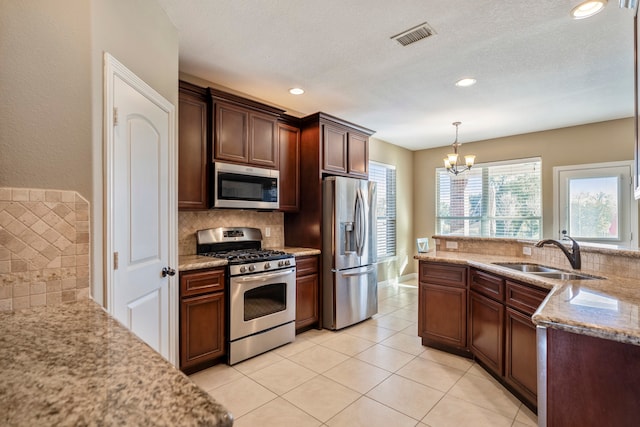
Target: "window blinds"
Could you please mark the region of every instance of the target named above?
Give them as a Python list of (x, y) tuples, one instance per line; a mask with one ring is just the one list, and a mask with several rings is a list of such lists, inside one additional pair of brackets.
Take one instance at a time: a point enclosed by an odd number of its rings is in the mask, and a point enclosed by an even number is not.
[(369, 180), (377, 183), (377, 202), (376, 215), (377, 221), (376, 225), (377, 233), (377, 254), (378, 258), (382, 258), (396, 255), (396, 171), (394, 166), (374, 162), (370, 162), (369, 169)]
[(529, 238), (538, 239), (541, 235), (541, 211), (542, 207), (541, 186), (541, 160), (537, 158), (517, 161), (478, 165), (471, 170), (456, 176), (449, 173), (443, 168), (436, 170), (437, 195), (436, 218), (436, 229), (438, 234), (489, 237)]

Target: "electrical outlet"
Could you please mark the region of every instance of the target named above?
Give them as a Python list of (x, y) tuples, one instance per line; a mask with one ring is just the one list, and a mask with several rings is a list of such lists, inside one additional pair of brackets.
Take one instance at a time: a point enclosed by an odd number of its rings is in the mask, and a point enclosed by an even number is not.
[(458, 242), (454, 241), (446, 241), (446, 248), (449, 249), (458, 249)]
[(524, 255), (532, 255), (532, 248), (527, 246), (524, 246), (522, 249)]
[(271, 231), (270, 227), (266, 227), (265, 230), (265, 235), (266, 237), (270, 237), (271, 235)]

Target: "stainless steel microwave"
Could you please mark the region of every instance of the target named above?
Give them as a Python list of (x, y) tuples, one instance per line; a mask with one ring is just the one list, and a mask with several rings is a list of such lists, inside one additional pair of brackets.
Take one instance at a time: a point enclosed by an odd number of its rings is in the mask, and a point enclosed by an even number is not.
[(279, 208), (279, 171), (244, 165), (214, 162), (214, 186), (213, 208), (262, 209), (274, 210)]

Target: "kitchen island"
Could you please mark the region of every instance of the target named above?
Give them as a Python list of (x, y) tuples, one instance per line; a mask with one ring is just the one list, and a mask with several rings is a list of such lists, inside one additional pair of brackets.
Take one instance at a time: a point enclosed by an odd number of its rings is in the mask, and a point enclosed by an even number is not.
[(72, 303), (0, 313), (0, 424), (4, 426), (19, 426), (78, 425), (231, 426), (233, 421), (231, 414), (168, 362), (110, 316), (91, 299)]
[[(498, 324), (483, 323), (467, 335), (472, 347), (474, 339), (486, 340), (486, 331), (495, 332), (491, 342), (495, 344), (497, 360), (505, 360), (505, 367), (499, 366), (497, 370), (498, 375), (510, 376), (509, 368), (523, 370), (523, 355), (527, 366), (536, 365), (532, 350), (537, 352), (537, 403), (539, 426), (558, 426), (573, 425), (590, 426), (613, 425), (637, 425), (640, 409), (640, 279), (637, 275), (637, 264), (640, 254), (636, 251), (620, 251), (619, 259), (606, 252), (607, 259), (598, 255), (597, 269), (586, 268), (576, 273), (598, 276), (584, 280), (560, 280), (523, 272), (495, 264), (526, 263), (550, 265), (560, 269), (567, 269), (559, 263), (546, 262), (516, 255), (521, 249), (510, 255), (502, 255), (493, 250), (485, 250), (483, 254), (448, 251), (436, 251), (415, 256), (423, 264), (449, 265), (458, 269), (465, 268), (470, 271), (469, 280), (478, 270), (482, 276), (500, 279), (506, 284), (506, 308), (492, 302)], [(511, 298), (522, 298), (525, 294), (510, 294), (510, 289), (523, 289), (518, 283), (531, 285), (549, 290), (546, 298), (538, 300), (532, 319), (537, 327), (537, 334), (526, 340), (508, 341), (515, 337), (507, 321), (506, 332), (499, 322), (504, 318), (516, 318), (517, 313), (507, 306)], [(509, 359), (509, 351), (518, 352), (520, 360)], [(467, 313), (470, 322), (479, 318), (472, 318), (473, 306)], [(469, 291), (469, 302), (474, 298), (475, 291)], [(621, 275), (611, 274), (612, 269)], [(425, 276), (420, 280), (431, 280)]]

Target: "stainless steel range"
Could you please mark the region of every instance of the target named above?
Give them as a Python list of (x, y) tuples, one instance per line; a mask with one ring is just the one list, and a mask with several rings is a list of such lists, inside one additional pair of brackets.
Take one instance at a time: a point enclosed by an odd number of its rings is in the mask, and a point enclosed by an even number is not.
[(295, 259), (293, 255), (280, 251), (261, 249), (262, 235), (260, 230), (255, 228), (224, 228), (219, 228), (197, 231), (197, 254), (227, 259), (227, 317), (228, 363), (231, 365), (292, 341), (295, 339), (295, 319), (296, 279)]

